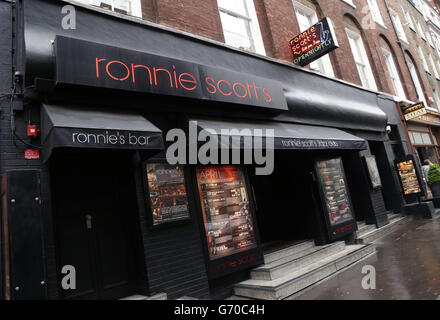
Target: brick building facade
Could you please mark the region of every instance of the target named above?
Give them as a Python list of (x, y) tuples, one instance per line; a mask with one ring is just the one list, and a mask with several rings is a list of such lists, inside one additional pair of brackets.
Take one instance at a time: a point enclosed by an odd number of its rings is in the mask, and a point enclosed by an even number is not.
[[(339, 79), (362, 86), (361, 81), (345, 29), (350, 29), (360, 34), (367, 54), (375, 84), (371, 89), (397, 96), (396, 101), (401, 101), (399, 108), (418, 101), (424, 101), (429, 108), (429, 118), (424, 124), (432, 125), (431, 140), (437, 139), (437, 131), (440, 103), (440, 81), (438, 77), (440, 73), (440, 28), (437, 1), (413, 0), (354, 0), (350, 1), (338, 0), (330, 1), (308, 0), (280, 0), (272, 1), (258, 0), (253, 1), (264, 46), (266, 56), (291, 64), (293, 59), (288, 40), (300, 33), (300, 28), (295, 10), (298, 6), (310, 8), (310, 12), (315, 12), (317, 18), (330, 17), (334, 24), (339, 43), (339, 49), (328, 54), (333, 70), (331, 75)], [(214, 0), (206, 1), (192, 1), (142, 0), (142, 18), (160, 24), (217, 41), (224, 42), (222, 23), (219, 14), (219, 2)], [(383, 48), (391, 55), (395, 65), (395, 74), (390, 74)], [(417, 92), (416, 86), (408, 68), (408, 62), (413, 65), (422, 90)], [(402, 92), (393, 85), (393, 81), (401, 82)], [(439, 155), (436, 150), (435, 157), (429, 159), (437, 161)], [(407, 136), (408, 140), (415, 142), (412, 136)], [(428, 156), (419, 155), (422, 161)], [(437, 143), (432, 141), (433, 147)]]
[[(0, 39), (0, 107), (0, 162), (2, 206), (1, 224), (0, 290), (6, 299), (119, 298), (135, 294), (152, 295), (163, 292), (171, 299), (187, 296), (205, 299), (228, 296), (235, 284), (249, 276), (249, 269), (262, 263), (262, 244), (274, 241), (309, 241), (327, 245), (339, 240), (353, 244), (358, 221), (374, 229), (390, 224), (390, 215), (402, 213), (413, 200), (403, 196), (394, 162), (414, 153), (409, 142), (420, 138), (406, 133), (401, 108), (419, 100), (412, 75), (417, 74), (430, 109), (426, 116), (431, 140), (435, 135), (437, 105), (430, 100), (438, 85), (434, 70), (427, 74), (413, 41), (437, 58), (436, 41), (433, 47), (409, 32), (401, 6), (396, 0), (296, 0), (130, 0), (124, 1), (98, 0), (0, 0), (0, 29), (5, 36)], [(234, 178), (230, 184), (240, 186), (240, 190), (229, 190), (228, 202), (242, 196), (240, 203), (232, 202), (234, 213), (253, 213), (240, 228), (255, 231), (255, 237), (244, 241), (217, 247), (210, 237), (225, 238), (205, 231), (212, 227), (206, 219), (198, 170), (213, 169), (199, 162), (166, 168), (166, 144), (123, 149), (106, 133), (102, 133), (104, 147), (90, 130), (127, 131), (129, 136), (135, 134), (129, 129), (141, 120), (146, 135), (161, 133), (161, 139), (172, 129), (187, 130), (191, 119), (219, 128), (272, 126), (279, 129), (275, 175), (258, 178), (254, 173), (257, 162), (228, 167), (215, 165)], [(322, 17), (331, 17), (340, 47), (304, 68), (293, 65), (289, 40)], [(326, 200), (314, 174), (332, 162), (339, 166), (333, 179), (345, 180), (342, 213), (353, 211), (342, 223), (331, 225)], [(187, 199), (184, 220), (153, 224), (157, 214), (153, 182), (164, 179), (163, 196), (179, 194), (165, 207), (171, 210), (183, 209), (178, 203)], [(73, 292), (62, 287), (65, 265), (77, 265), (88, 272), (79, 284), (80, 290)], [(401, 42), (393, 26), (389, 8), (398, 15), (408, 43)], [(95, 145), (75, 144), (73, 128), (95, 139)], [(370, 254), (372, 247), (367, 245), (347, 255), (347, 260)], [(76, 27), (70, 29), (63, 17), (75, 11)], [(28, 124), (41, 130), (36, 137), (28, 136)], [(250, 90), (252, 81), (255, 94), (244, 99), (241, 88)], [(377, 162), (375, 171), (368, 171), (366, 159)], [(108, 120), (98, 128), (89, 123), (101, 118)], [(419, 156), (431, 156), (422, 142)], [(231, 253), (210, 259), (225, 247)], [(264, 89), (271, 90), (272, 96), (262, 102)], [(426, 128), (414, 130), (423, 125), (413, 123), (414, 131), (426, 134)], [(372, 183), (372, 174), (382, 179), (382, 185)], [(411, 15), (421, 14), (410, 4)], [(413, 59), (411, 71), (406, 56)], [(159, 167), (156, 174), (149, 164)], [(436, 142), (428, 145), (435, 151)]]

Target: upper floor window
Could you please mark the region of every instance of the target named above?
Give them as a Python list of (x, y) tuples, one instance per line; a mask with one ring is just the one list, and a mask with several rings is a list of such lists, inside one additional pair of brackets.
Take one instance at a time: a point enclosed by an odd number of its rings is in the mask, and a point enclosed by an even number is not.
[(387, 49), (389, 48), (382, 48), (382, 50), (386, 63), (389, 74), (392, 81), (393, 89), (394, 87), (395, 94), (401, 98), (406, 99), (406, 97), (399, 75), (392, 53)]
[(380, 24), (384, 27), (384, 23), (378, 6), (376, 0), (367, 0), (368, 4), (372, 17), (375, 22)]
[(434, 48), (435, 46), (433, 40), (432, 33), (429, 29), (426, 34), (428, 42), (431, 46), (432, 47)]
[(429, 68), (428, 64), (425, 58), (424, 53), (421, 47), (417, 45), (417, 48), (418, 54), (425, 70), (427, 72), (431, 74), (431, 72)]
[(433, 73), (434, 71), (434, 76), (438, 79), (440, 79), (440, 78), (436, 64), (434, 61), (433, 57), (432, 56), (429, 52), (428, 54), (428, 56), (432, 69)]
[(426, 42), (426, 37), (425, 32), (421, 25), (418, 21), (416, 21), (417, 29), (419, 30), (417, 30), (422, 39), (424, 39)]
[(412, 18), (410, 13), (407, 11), (403, 9), (402, 9), (404, 13), (405, 17), (406, 23), (413, 31), (416, 31), (413, 21), (413, 18)]
[(424, 106), (428, 106), (423, 90), (418, 74), (417, 70), (411, 58), (410, 59), (408, 55), (406, 55), (407, 58), (408, 68), (410, 72), (411, 77), (415, 86), (416, 91), (418, 98), (418, 100), (424, 102)]
[[(298, 2), (295, 1), (293, 2), (297, 19), (301, 32), (306, 30), (313, 25), (318, 22), (318, 18), (315, 10)], [(328, 55), (326, 55), (316, 60), (310, 64), (310, 68), (331, 77), (334, 77), (334, 74), (330, 59)]]
[(390, 9), (391, 18), (392, 18), (394, 26), (398, 35), (399, 39), (407, 43), (408, 43), (408, 41), (404, 30), (399, 17), (397, 13), (394, 11)]
[(78, 2), (82, 3), (96, 6), (113, 11), (118, 13), (135, 16), (141, 18), (142, 16), (141, 4), (141, 0), (75, 0)]
[(372, 71), (371, 67), (369, 63), (368, 58), (363, 42), (362, 38), (360, 34), (349, 29), (346, 29), (346, 31), (353, 56), (354, 60), (356, 64), (360, 79), (363, 87), (376, 91), (377, 87)]
[(356, 8), (355, 4), (354, 4), (353, 0), (343, 0), (341, 1), (345, 2), (355, 8)]
[(253, 0), (237, 0), (233, 1), (229, 0), (218, 0), (218, 4), (225, 41), (225, 43), (237, 48), (265, 55), (265, 51), (263, 42), (254, 5)]

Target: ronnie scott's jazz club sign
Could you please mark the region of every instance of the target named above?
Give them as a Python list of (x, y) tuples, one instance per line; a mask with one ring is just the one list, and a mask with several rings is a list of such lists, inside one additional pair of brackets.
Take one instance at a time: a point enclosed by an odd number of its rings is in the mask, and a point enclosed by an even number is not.
[(305, 66), (326, 54), (338, 48), (338, 44), (331, 20), (328, 18), (324, 18), (289, 41), (294, 57), (294, 63), (300, 66)]

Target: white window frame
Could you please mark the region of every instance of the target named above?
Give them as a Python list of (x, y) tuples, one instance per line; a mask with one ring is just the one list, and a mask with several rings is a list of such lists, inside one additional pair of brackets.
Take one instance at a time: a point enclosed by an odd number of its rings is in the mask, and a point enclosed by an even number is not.
[(431, 64), (434, 75), (437, 79), (440, 79), (440, 76), (437, 68), (431, 53), (428, 53), (428, 57)]
[[(335, 77), (333, 69), (330, 58), (329, 59), (328, 53), (320, 58), (314, 61), (310, 65), (310, 69), (318, 71), (330, 77)], [(308, 17), (309, 23), (309, 27), (313, 25), (318, 22), (318, 17), (315, 10), (303, 4), (293, 0), (294, 11), (295, 9), (295, 14), (298, 20), (298, 10), (302, 14)], [(303, 31), (305, 30), (301, 30), (301, 32)]]
[(392, 53), (388, 50), (384, 48), (382, 48), (382, 52), (386, 61), (386, 63), (388, 70), (393, 86), (396, 95), (401, 98), (405, 100), (407, 99), (403, 87)]
[[(369, 59), (364, 46), (362, 37), (359, 33), (347, 28), (346, 29), (346, 33), (348, 38), (353, 40), (349, 42), (352, 52), (355, 50), (358, 52), (360, 57), (362, 61), (356, 61), (354, 53), (353, 57), (355, 61), (362, 84), (362, 86), (373, 91), (377, 91), (377, 86), (371, 67)], [(365, 80), (360, 71), (360, 68), (363, 68), (365, 71)], [(356, 47), (357, 48), (353, 48), (352, 41)]]
[[(142, 18), (142, 9), (141, 0), (127, 0), (130, 2), (131, 6), (131, 12), (128, 13), (128, 15), (137, 17)], [(95, 6), (105, 9), (105, 8), (100, 7), (100, 3), (105, 3), (111, 5), (112, 9), (110, 10), (114, 12), (114, 4), (115, 0), (75, 0), (75, 1), (83, 4)]]
[[(244, 2), (247, 12), (247, 16), (241, 14), (237, 12), (231, 11), (230, 9), (221, 7), (220, 3), (218, 3), (219, 13), (223, 12), (224, 13), (232, 16), (238, 18), (248, 21), (249, 25), (250, 32), (249, 39), (253, 44), (253, 49), (255, 49), (250, 51), (263, 55), (267, 55), (266, 54), (257, 16), (253, 0), (239, 0)], [(232, 44), (226, 42), (226, 44), (236, 47)], [(240, 49), (247, 50), (242, 48)], [(235, 0), (233, 1), (239, 1)]]
[(408, 44), (408, 40), (405, 33), (404, 29), (399, 17), (398, 13), (391, 9), (389, 9), (393, 23), (393, 25), (395, 28), (399, 38), (401, 40)]
[(354, 8), (356, 8), (356, 6), (353, 1), (354, 0), (341, 0)]
[(402, 10), (404, 13), (404, 14), (408, 27), (415, 32), (416, 32), (416, 27), (415, 27), (413, 19), (410, 13), (406, 10), (402, 8)]
[(434, 37), (435, 36), (433, 31), (432, 30), (428, 28), (428, 32), (427, 37), (428, 35), (428, 41), (432, 48), (435, 48)]
[(419, 22), (420, 21), (416, 21), (416, 23), (417, 31), (419, 35), (422, 39), (426, 41), (427, 39), (426, 40), (426, 35), (424, 30)]
[(411, 59), (407, 56), (407, 62), (411, 77), (415, 86), (419, 101), (422, 101), (426, 107), (429, 107), (426, 100), (421, 83), (419, 77), (417, 73), (417, 70)]
[(374, 21), (382, 26), (386, 28), (379, 8), (377, 4), (377, 0), (367, 0), (368, 6), (370, 10), (371, 15), (373, 20)]
[(428, 64), (423, 52), (422, 48), (418, 45), (417, 46), (418, 55), (420, 56), (420, 60), (422, 61), (422, 64), (424, 68), (427, 73), (431, 74), (431, 71)]

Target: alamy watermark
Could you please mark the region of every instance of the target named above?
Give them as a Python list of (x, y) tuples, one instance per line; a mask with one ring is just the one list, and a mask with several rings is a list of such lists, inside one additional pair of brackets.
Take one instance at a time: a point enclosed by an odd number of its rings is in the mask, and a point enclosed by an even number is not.
[(62, 17), (61, 21), (61, 25), (64, 30), (75, 30), (76, 28), (76, 11), (74, 6), (72, 5), (66, 5), (62, 7), (61, 11)]
[(374, 266), (370, 265), (364, 265), (362, 268), (362, 274), (367, 274), (363, 277), (362, 278), (361, 285), (364, 290), (375, 290), (376, 288), (376, 270)]
[(197, 121), (189, 121), (188, 137), (184, 130), (177, 128), (169, 130), (166, 135), (166, 141), (173, 143), (167, 148), (166, 155), (166, 159), (169, 164), (190, 164), (215, 165), (219, 164), (223, 165), (234, 164), (256, 164), (255, 175), (271, 175), (274, 169), (274, 129), (224, 128), (219, 129), (207, 128), (199, 130)]

